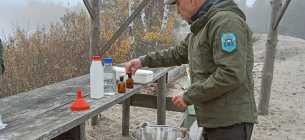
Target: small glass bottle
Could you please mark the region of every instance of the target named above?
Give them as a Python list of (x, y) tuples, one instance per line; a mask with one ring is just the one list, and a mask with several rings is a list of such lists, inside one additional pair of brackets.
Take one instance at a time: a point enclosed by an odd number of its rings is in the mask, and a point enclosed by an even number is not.
[(134, 80), (132, 79), (132, 75), (129, 71), (128, 75), (128, 79), (126, 80), (126, 84), (127, 88), (133, 88), (134, 84)]
[(125, 93), (126, 92), (126, 88), (124, 80), (125, 74), (121, 74), (123, 75), (120, 75), (120, 81), (118, 83), (118, 92), (121, 93)]

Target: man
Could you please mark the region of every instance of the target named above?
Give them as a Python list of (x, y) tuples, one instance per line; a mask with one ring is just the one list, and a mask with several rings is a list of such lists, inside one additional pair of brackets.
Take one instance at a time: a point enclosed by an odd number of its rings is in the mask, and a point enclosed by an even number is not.
[(4, 66), (3, 53), (3, 45), (1, 39), (0, 40), (0, 77), (1, 77), (5, 70)]
[[(164, 4), (176, 4), (178, 13), (190, 24), (191, 33), (177, 46), (164, 50), (152, 53), (130, 61), (125, 66), (126, 73), (131, 71), (134, 75), (136, 70), (144, 66), (153, 67), (166, 67), (184, 64), (188, 63), (191, 80), (191, 85), (186, 93), (183, 92), (176, 95), (172, 100), (177, 107), (184, 109), (189, 105), (194, 104), (198, 126), (204, 127), (204, 132), (203, 137), (207, 140), (250, 140), (254, 123), (258, 123), (257, 118), (257, 112), (254, 95), (254, 87), (252, 71), (254, 58), (251, 38), (252, 33), (245, 21), (246, 17), (233, 0), (166, 0)], [(134, 69), (130, 69), (133, 65)]]

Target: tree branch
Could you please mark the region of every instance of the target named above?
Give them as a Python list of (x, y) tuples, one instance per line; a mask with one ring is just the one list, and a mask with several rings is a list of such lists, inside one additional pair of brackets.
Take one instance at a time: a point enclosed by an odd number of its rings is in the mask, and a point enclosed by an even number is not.
[(278, 17), (276, 20), (276, 22), (273, 28), (273, 30), (274, 32), (277, 28), (283, 16), (291, 1), (292, 0), (286, 0), (285, 4), (284, 5), (281, 9)]

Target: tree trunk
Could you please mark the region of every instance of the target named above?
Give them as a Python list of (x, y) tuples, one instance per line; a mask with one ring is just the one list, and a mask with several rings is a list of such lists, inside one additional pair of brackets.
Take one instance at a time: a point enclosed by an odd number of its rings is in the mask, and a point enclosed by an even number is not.
[[(163, 18), (159, 34), (164, 34), (165, 30), (166, 29), (169, 15), (169, 5), (164, 5), (161, 10), (162, 12), (163, 10)], [(161, 46), (161, 42), (159, 38), (156, 42), (156, 47), (157, 47)]]
[(147, 33), (146, 24), (146, 16), (145, 12), (142, 11), (141, 13), (141, 17), (143, 26), (143, 30), (145, 34)]
[(265, 53), (265, 57), (263, 69), (263, 73), (261, 83), (261, 87), (259, 103), (258, 108), (260, 116), (261, 115), (268, 115), (269, 104), (271, 88), (272, 84), (273, 77), (274, 65), (275, 55), (278, 38), (277, 29), (273, 31), (273, 28), (280, 11), (282, 3), (282, 0), (272, 0), (270, 3), (272, 8), (269, 26), (268, 31), (268, 40), (266, 44)]
[(150, 5), (149, 6), (149, 15), (148, 20), (149, 18), (149, 24), (147, 25), (149, 25), (148, 29), (151, 30), (151, 28), (153, 25), (153, 13), (154, 1), (151, 1)]
[[(149, 18), (149, 14), (150, 8), (146, 8), (141, 14), (141, 16), (143, 27), (144, 33), (146, 36), (147, 30), (147, 22)], [(149, 48), (151, 47), (151, 45), (150, 41), (146, 40), (148, 41), (145, 41), (146, 46)]]
[(164, 5), (163, 7), (164, 9), (163, 18), (161, 27), (160, 32), (160, 34), (163, 34), (164, 33), (167, 26), (168, 19), (169, 15), (169, 5)]
[[(132, 59), (136, 58), (135, 50), (134, 41), (134, 33), (133, 24), (133, 20), (129, 25), (129, 39), (131, 48), (130, 53), (130, 58)], [(134, 1), (132, 0), (130, 0), (129, 5), (129, 16), (131, 16), (131, 15), (134, 11)]]

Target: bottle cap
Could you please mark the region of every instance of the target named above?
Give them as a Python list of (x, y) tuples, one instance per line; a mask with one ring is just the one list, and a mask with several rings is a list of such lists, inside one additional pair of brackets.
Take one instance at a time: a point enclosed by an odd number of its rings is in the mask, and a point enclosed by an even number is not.
[(113, 62), (112, 58), (104, 58), (104, 63), (112, 63)]
[(78, 90), (78, 96), (76, 100), (74, 101), (70, 107), (71, 110), (77, 111), (86, 110), (90, 109), (90, 105), (82, 98), (81, 90)]
[(100, 59), (101, 61), (100, 56), (93, 56), (93, 61), (100, 61)]

